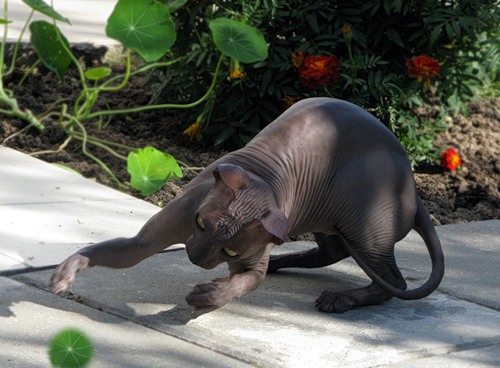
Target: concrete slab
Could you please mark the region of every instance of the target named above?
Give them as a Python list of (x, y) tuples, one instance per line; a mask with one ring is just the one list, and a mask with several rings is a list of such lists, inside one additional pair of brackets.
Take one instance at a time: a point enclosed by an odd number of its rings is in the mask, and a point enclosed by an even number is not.
[(133, 236), (151, 216), (160, 210), (158, 207), (84, 178), (80, 176), (5, 147), (0, 148), (0, 271), (31, 267), (40, 267), (59, 263), (63, 259), (87, 244), (121, 236)]
[[(500, 310), (500, 275), (499, 271), (500, 257), (500, 220), (490, 220), (463, 224), (439, 226), (437, 229), (442, 245), (445, 256), (445, 276), (439, 290), (447, 294)], [(424, 246), (417, 233), (411, 232), (405, 239), (396, 246), (396, 253), (398, 257), (398, 263), (406, 276), (418, 282), (422, 282), (428, 277), (430, 268), (430, 261)]]
[[(118, 43), (105, 35), (105, 24), (117, 1), (111, 0), (53, 0), (53, 8), (71, 21), (71, 26), (61, 22), (57, 22), (59, 27), (70, 43), (77, 43), (86, 42), (101, 45), (117, 45)], [(8, 10), (9, 19), (14, 23), (9, 24), (8, 42), (16, 42), (24, 25), (29, 16), (31, 9), (20, 0), (8, 0)], [(47, 20), (49, 18), (39, 13), (35, 13), (33, 20)], [(28, 30), (24, 36), (23, 41), (29, 41), (30, 34)]]
[(102, 201), (135, 200), (133, 197), (92, 181), (33, 157), (27, 155), (10, 148), (0, 146), (0, 205), (19, 205), (53, 203), (71, 203), (89, 201)]
[[(111, 313), (231, 356), (237, 356), (249, 363), (264, 367), (301, 367), (305, 365), (327, 366), (334, 360), (338, 367), (368, 367), (438, 356), (500, 343), (500, 313), (438, 292), (418, 302), (394, 300), (382, 305), (354, 310), (342, 315), (323, 314), (315, 310), (314, 301), (324, 289), (338, 290), (365, 285), (368, 279), (354, 262), (346, 260), (334, 266), (313, 270), (292, 270), (269, 276), (264, 284), (254, 292), (218, 310), (204, 314), (193, 311), (183, 300), (193, 286), (227, 274), (224, 265), (208, 272), (189, 263), (184, 251), (156, 255), (131, 269), (119, 270), (95, 268), (81, 274), (72, 290), (84, 303)], [(17, 280), (48, 288), (49, 271), (16, 276)], [(278, 252), (294, 251), (312, 244), (300, 243), (279, 247)], [(477, 350), (479, 356), (466, 358), (481, 361), (481, 351)]]
[[(264, 285), (254, 292), (218, 310), (208, 313), (195, 312), (183, 301), (194, 285), (228, 275), (224, 265), (208, 272), (191, 264), (183, 250), (154, 256), (134, 268), (119, 270), (96, 268), (80, 274), (72, 290), (79, 299), (80, 304), (47, 293), (51, 271), (25, 273), (12, 277), (24, 285), (0, 277), (0, 341), (2, 348), (0, 359), (10, 366), (39, 366), (44, 364), (48, 332), (56, 331), (60, 321), (84, 329), (88, 326), (101, 345), (96, 366), (122, 366), (125, 360), (132, 362), (129, 366), (142, 366), (143, 356), (147, 365), (166, 365), (162, 352), (168, 351), (173, 366), (212, 366), (212, 357), (205, 358), (206, 352), (237, 359), (222, 362), (222, 366), (236, 366), (242, 362), (261, 367), (329, 366), (333, 362), (340, 367), (367, 367), (384, 365), (429, 366), (437, 364), (460, 368), (471, 365), (486, 367), (499, 366), (500, 327), (498, 271), (500, 220), (438, 227), (446, 258), (447, 272), (440, 290), (424, 300), (412, 301), (393, 300), (383, 305), (354, 310), (342, 315), (327, 315), (315, 311), (314, 301), (324, 289), (339, 290), (365, 285), (370, 281), (351, 259), (326, 268), (311, 270), (287, 270), (268, 277)], [(58, 263), (69, 254), (89, 243), (120, 236), (132, 236), (159, 208), (6, 148), (0, 147), (0, 266), (4, 270), (13, 267), (29, 268)], [(423, 241), (413, 232), (396, 247), (399, 265), (413, 288), (421, 283), (429, 276), (430, 264)], [(312, 242), (286, 243), (275, 252), (287, 252), (316, 246)], [(171, 338), (183, 340), (187, 345), (176, 348)], [(195, 345), (202, 350), (189, 350)]]
[(241, 361), (189, 343), (154, 330), (123, 319), (56, 296), (6, 278), (0, 277), (0, 355), (0, 365), (7, 368), (14, 367), (24, 368), (31, 367), (51, 367), (47, 352), (51, 338), (61, 329), (70, 327), (80, 329), (92, 340), (94, 348), (94, 356), (89, 367), (250, 367)]
[[(404, 368), (411, 368), (434, 367), (459, 368), (469, 367), (480, 368), (496, 367), (500, 366), (500, 357), (498, 352), (500, 351), (500, 345), (496, 344), (483, 348), (466, 350), (460, 352), (447, 354), (404, 362)], [(394, 364), (381, 366), (378, 368), (399, 368), (403, 365), (399, 364)]]

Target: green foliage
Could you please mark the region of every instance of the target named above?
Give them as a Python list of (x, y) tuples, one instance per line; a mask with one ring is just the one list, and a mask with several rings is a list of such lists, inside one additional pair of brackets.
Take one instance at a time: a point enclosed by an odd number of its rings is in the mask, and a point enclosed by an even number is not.
[(174, 157), (149, 146), (137, 151), (131, 152), (128, 159), (128, 171), (131, 176), (131, 184), (133, 188), (140, 191), (142, 195), (147, 196), (152, 194), (162, 187), (166, 181), (173, 177), (179, 178), (182, 177), (182, 172)]
[[(29, 24), (31, 35), (31, 42), (42, 63), (62, 80), (71, 64), (77, 69), (80, 78), (81, 90), (79, 97), (70, 105), (63, 101), (56, 101), (52, 106), (55, 110), (47, 112), (45, 116), (58, 115), (58, 122), (63, 131), (68, 135), (68, 139), (61, 145), (60, 150), (71, 140), (75, 139), (81, 141), (83, 153), (103, 167), (121, 187), (125, 187), (101, 159), (97, 157), (89, 150), (89, 146), (99, 147), (128, 162), (128, 169), (131, 175), (132, 187), (147, 196), (159, 188), (170, 178), (183, 176), (175, 158), (149, 147), (139, 151), (134, 148), (88, 136), (86, 126), (90, 122), (94, 122), (101, 129), (106, 126), (104, 118), (108, 116), (156, 109), (175, 108), (192, 108), (206, 101), (213, 104), (213, 94), (220, 72), (220, 67), (227, 53), (233, 63), (262, 61), (267, 57), (268, 47), (261, 32), (244, 21), (226, 18), (213, 19), (210, 24), (213, 34), (208, 36), (217, 54), (214, 58), (211, 80), (208, 86), (203, 86), (204, 93), (191, 102), (194, 97), (190, 95), (183, 103), (170, 103), (113, 110), (96, 110), (96, 104), (103, 94), (118, 91), (124, 87), (131, 76), (156, 68), (171, 66), (184, 60), (183, 56), (176, 58), (157, 62), (161, 57), (165, 56), (175, 42), (177, 33), (171, 14), (186, 5), (187, 0), (156, 1), (152, 0), (119, 0), (109, 18), (106, 27), (106, 35), (120, 42), (126, 49), (127, 57), (124, 74), (112, 76), (112, 69), (105, 67), (99, 67), (86, 70), (72, 53), (68, 42), (57, 25), (57, 21), (70, 22), (42, 0), (22, 0), (34, 10), (50, 17), (52, 21), (34, 21)], [(12, 91), (6, 90), (3, 85), (3, 77), (13, 72), (16, 59), (18, 44), (12, 58), (11, 67), (8, 71), (4, 60), (6, 37), (4, 36), (0, 52), (0, 113), (23, 119), (40, 130), (44, 128), (43, 119), (33, 115), (30, 111), (21, 109)], [(131, 72), (131, 50), (138, 53), (147, 63)], [(7, 1), (4, 5), (5, 19), (1, 20), (7, 35), (8, 24)], [(128, 158), (116, 150), (130, 152)], [(31, 15), (26, 22), (30, 22)]]
[[(377, 116), (394, 131), (407, 147), (412, 146), (410, 154), (415, 163), (427, 161), (433, 154), (432, 138), (439, 129), (439, 122), (426, 122), (426, 137), (422, 143), (409, 143), (422, 138), (415, 126), (417, 119), (408, 119), (414, 109), (425, 104), (439, 104), (443, 110), (466, 112), (466, 102), (481, 93), (498, 91), (499, 31), (500, 12), (497, 0), (478, 1), (474, 0), (366, 0), (344, 1), (319, 0), (314, 2), (269, 0), (255, 2), (215, 0), (211, 2), (189, 2), (176, 14), (179, 41), (172, 49), (174, 55), (186, 55), (186, 62), (171, 68), (162, 74), (150, 75), (150, 82), (155, 90), (154, 101), (174, 96), (180, 101), (200, 95), (210, 80), (209, 76), (216, 60), (217, 49), (210, 36), (210, 25), (214, 18), (227, 17), (242, 19), (262, 32), (269, 45), (269, 57), (263, 61), (240, 67), (246, 76), (238, 79), (230, 78), (234, 67), (229, 60), (225, 65), (226, 78), (222, 79), (217, 86), (215, 103), (207, 102), (201, 111), (193, 111), (193, 117), (203, 113), (207, 118), (203, 134), (215, 144), (222, 144), (234, 148), (246, 143), (251, 137), (280, 113), (289, 97), (300, 98), (319, 96), (330, 96), (350, 101), (376, 112)], [(290, 63), (292, 54), (302, 50), (312, 55), (337, 56), (340, 60), (340, 77), (318, 89), (312, 89), (301, 83), (301, 70)], [(439, 63), (440, 69), (438, 76), (417, 78), (409, 75), (407, 60), (421, 55), (431, 57)], [(398, 116), (390, 121), (388, 116)]]
[(22, 0), (23, 2), (29, 6), (34, 10), (39, 12), (55, 20), (63, 22), (69, 24), (71, 24), (68, 18), (65, 18), (54, 9), (43, 1), (41, 0)]
[(268, 55), (268, 48), (262, 33), (255, 28), (241, 23), (237, 21), (225, 18), (218, 18), (213, 20), (209, 23), (209, 27), (213, 34), (213, 40), (218, 49), (225, 54), (244, 63), (251, 63), (264, 60)]
[(82, 332), (76, 329), (68, 328), (61, 331), (55, 335), (51, 341), (49, 348), (49, 355), (50, 361), (53, 367), (70, 368), (82, 368), (88, 365), (93, 355), (93, 348), (90, 339)]
[(31, 43), (35, 49), (38, 55), (46, 67), (51, 70), (62, 80), (67, 71), (72, 59), (67, 50), (69, 49), (69, 44), (66, 38), (60, 34), (60, 32), (58, 28), (52, 24), (45, 21), (35, 21), (30, 24), (31, 38)]
[(106, 34), (110, 37), (122, 43), (124, 47), (138, 52), (144, 60), (148, 62), (155, 61), (162, 57), (170, 48), (175, 42), (176, 35), (173, 23), (170, 14), (169, 9), (165, 6), (152, 0), (119, 0), (108, 20), (106, 28)]
[(85, 77), (90, 80), (97, 81), (105, 78), (109, 76), (112, 72), (113, 71), (109, 68), (105, 67), (97, 67), (89, 69), (85, 72)]

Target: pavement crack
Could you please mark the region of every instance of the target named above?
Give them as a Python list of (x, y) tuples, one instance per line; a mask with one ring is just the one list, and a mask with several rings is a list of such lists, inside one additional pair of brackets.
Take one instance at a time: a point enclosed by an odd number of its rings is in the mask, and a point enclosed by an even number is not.
[(0, 271), (0, 276), (9, 277), (20, 275), (28, 273), (38, 272), (55, 269), (58, 265), (59, 264), (54, 264), (56, 265), (50, 265), (37, 267), (33, 267), (29, 266), (25, 268), (20, 269), (8, 270)]

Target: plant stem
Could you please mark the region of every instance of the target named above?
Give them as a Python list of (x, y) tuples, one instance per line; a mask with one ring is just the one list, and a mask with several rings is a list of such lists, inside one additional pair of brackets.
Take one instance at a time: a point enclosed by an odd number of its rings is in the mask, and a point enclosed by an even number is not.
[(84, 118), (91, 119), (106, 115), (112, 115), (134, 113), (147, 111), (159, 109), (186, 109), (194, 107), (200, 104), (206, 100), (212, 93), (215, 87), (221, 65), (225, 55), (221, 54), (210, 86), (206, 93), (202, 97), (196, 101), (188, 104), (164, 104), (144, 106), (135, 108), (103, 111), (100, 111), (90, 114)]
[(47, 154), (53, 154), (58, 153), (65, 149), (66, 147), (70, 142), (73, 138), (72, 136), (68, 136), (64, 142), (55, 150), (47, 150), (34, 152), (27, 154), (30, 156), (37, 156)]
[(8, 28), (8, 0), (4, 0), (4, 8), (3, 12), (6, 22), (3, 27), (4, 31), (1, 44), (0, 47), (0, 80), (4, 79), (3, 78), (4, 65), (5, 49), (6, 44), (7, 40)]
[[(143, 73), (151, 69), (170, 66), (185, 59), (187, 57), (183, 56), (178, 58), (164, 62), (157, 62), (145, 65), (132, 72), (130, 72), (130, 76), (134, 76), (138, 74)], [(106, 86), (111, 83), (118, 79), (123, 77), (123, 75), (118, 75), (109, 79), (105, 82), (103, 83), (101, 87), (96, 87), (101, 90), (108, 91), (108, 89), (107, 88), (112, 88), (114, 87), (107, 87)], [(105, 89), (102, 87), (106, 87)]]
[(101, 166), (111, 177), (117, 184), (117, 185), (122, 188), (126, 190), (127, 186), (120, 182), (118, 179), (105, 163), (87, 150), (87, 146), (88, 138), (87, 132), (83, 124), (79, 121), (74, 116), (68, 115), (66, 117), (74, 122), (78, 126), (82, 133), (82, 151), (86, 156), (90, 158)]
[(44, 125), (28, 110), (24, 111), (20, 110), (16, 99), (10, 97), (4, 92), (3, 87), (3, 82), (0, 77), (0, 103), (7, 105), (11, 110), (0, 109), (0, 113), (8, 116), (12, 116), (20, 118), (26, 121), (31, 125), (41, 131), (44, 129)]
[(36, 11), (32, 10), (21, 31), (17, 41), (15, 45), (13, 53), (11, 58), (11, 62), (9, 70), (4, 74), (7, 75), (11, 74), (14, 70), (17, 59), (18, 50), (25, 32), (35, 12)]
[(24, 82), (25, 80), (34, 69), (40, 64), (41, 60), (40, 57), (24, 74), (20, 81), (19, 80), (18, 86), (21, 86)]
[(126, 49), (126, 69), (123, 80), (122, 81), (119, 85), (110, 87), (106, 87), (107, 82), (103, 83), (101, 86), (97, 87), (89, 88), (89, 91), (93, 92), (94, 91), (112, 92), (117, 91), (123, 88), (127, 83), (131, 75), (131, 53), (130, 49)]

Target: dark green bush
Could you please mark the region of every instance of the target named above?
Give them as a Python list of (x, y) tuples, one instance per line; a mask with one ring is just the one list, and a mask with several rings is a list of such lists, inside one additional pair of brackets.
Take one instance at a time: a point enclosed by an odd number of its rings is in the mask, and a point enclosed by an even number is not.
[[(383, 0), (343, 1), (318, 0), (314, 2), (294, 0), (231, 1), (217, 0), (212, 2), (190, 1), (175, 14), (178, 30), (178, 41), (172, 51), (175, 56), (187, 55), (186, 63), (170, 68), (163, 73), (150, 76), (156, 102), (164, 98), (186, 101), (200, 96), (206, 89), (218, 58), (207, 27), (207, 20), (224, 15), (245, 21), (261, 30), (269, 44), (270, 55), (265, 61), (249, 65), (233, 65), (227, 60), (225, 79), (221, 78), (213, 97), (193, 118), (201, 114), (204, 125), (204, 136), (217, 145), (224, 144), (233, 148), (245, 144), (251, 137), (283, 111), (288, 101), (311, 96), (330, 96), (351, 101), (371, 111), (394, 131), (410, 153), (415, 164), (432, 160), (432, 141), (436, 129), (441, 128), (440, 122), (419, 121), (411, 111), (424, 103), (440, 104), (444, 111), (465, 109), (465, 102), (484, 90), (485, 83), (498, 92), (498, 62), (500, 58), (498, 35), (500, 15), (498, 1), (486, 0)], [(323, 82), (312, 85), (302, 78), (304, 66), (298, 68), (291, 63), (292, 55), (300, 50), (312, 56), (335, 56), (341, 64)], [(418, 78), (409, 75), (408, 60), (423, 55), (433, 58), (441, 66), (438, 75)], [(236, 68), (240, 73), (238, 78), (229, 78)]]

